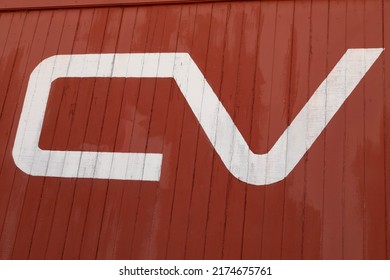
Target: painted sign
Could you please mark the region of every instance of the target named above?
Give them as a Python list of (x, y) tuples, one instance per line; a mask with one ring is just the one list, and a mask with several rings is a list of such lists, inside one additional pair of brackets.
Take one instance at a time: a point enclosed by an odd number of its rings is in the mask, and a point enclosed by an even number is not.
[(306, 104), (268, 152), (264, 154), (255, 154), (250, 148), (241, 133), (194, 61), (188, 53), (100, 54), (56, 55), (42, 61), (31, 74), (13, 149), (13, 157), (17, 166), (28, 174), (38, 176), (129, 180), (159, 181), (162, 162), (162, 154), (150, 153), (133, 153), (43, 150), (38, 147), (46, 107), (52, 82), (59, 78), (81, 77), (171, 78), (175, 80), (187, 102), (217, 153), (230, 173), (243, 182), (255, 185), (268, 185), (284, 179), (294, 168), (324, 129), (384, 49), (376, 49), (349, 49), (343, 56), (320, 85)]
[(304, 0), (230, 1), (129, 0), (2, 0), (0, 8), (0, 259), (373, 259), (385, 259), (390, 257), (390, 51), (390, 0), (339, 0), (317, 1)]

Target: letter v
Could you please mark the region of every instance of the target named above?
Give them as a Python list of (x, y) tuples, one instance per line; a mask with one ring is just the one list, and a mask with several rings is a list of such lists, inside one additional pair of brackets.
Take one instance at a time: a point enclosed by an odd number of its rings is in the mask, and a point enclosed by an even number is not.
[[(174, 76), (194, 113), (216, 151), (231, 174), (241, 181), (255, 185), (268, 185), (284, 179), (298, 163), (327, 125), (366, 73), (377, 59), (383, 50), (381, 47), (374, 49), (348, 49), (341, 59), (313, 94), (309, 100), (269, 151), (264, 154), (255, 154), (251, 150), (226, 110), (213, 91), (194, 62), (188, 57), (188, 72), (175, 72)], [(203, 92), (202, 97), (199, 97), (199, 92)]]

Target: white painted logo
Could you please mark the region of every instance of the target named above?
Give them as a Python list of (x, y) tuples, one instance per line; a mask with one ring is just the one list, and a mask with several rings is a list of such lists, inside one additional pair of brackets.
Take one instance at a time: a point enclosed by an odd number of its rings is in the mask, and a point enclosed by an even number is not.
[(341, 59), (314, 93), (310, 99), (268, 152), (264, 154), (253, 153), (232, 119), (206, 80), (202, 73), (188, 53), (93, 54), (69, 55), (56, 55), (43, 60), (33, 71), (30, 77), (13, 149), (13, 157), (18, 168), (30, 175), (56, 177), (159, 181), (162, 162), (162, 154), (154, 153), (131, 153), (41, 150), (38, 145), (51, 84), (57, 78), (83, 77), (168, 78), (174, 79), (218, 155), (232, 175), (244, 182), (255, 185), (268, 185), (284, 179), (298, 163), (382, 52), (382, 47), (373, 49), (348, 49)]

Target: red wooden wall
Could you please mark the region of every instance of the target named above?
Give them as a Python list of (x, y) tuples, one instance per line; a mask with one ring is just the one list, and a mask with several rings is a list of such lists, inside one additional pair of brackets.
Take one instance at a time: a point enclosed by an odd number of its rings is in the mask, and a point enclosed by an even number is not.
[[(248, 1), (119, 7), (6, 11), (0, 14), (0, 259), (312, 259), (390, 259), (390, 2), (383, 0), (292, 1)], [(12, 149), (30, 73), (44, 58), (59, 54), (158, 52), (186, 52), (190, 53), (252, 149), (262, 154), (272, 146), (348, 48), (380, 48), (385, 50), (306, 155), (284, 181), (267, 186), (252, 186), (239, 181), (228, 172), (172, 79), (103, 78), (59, 79), (53, 83), (40, 140), (42, 149), (131, 152), (162, 152), (164, 156), (160, 182), (152, 182), (29, 176), (17, 168), (12, 157)]]

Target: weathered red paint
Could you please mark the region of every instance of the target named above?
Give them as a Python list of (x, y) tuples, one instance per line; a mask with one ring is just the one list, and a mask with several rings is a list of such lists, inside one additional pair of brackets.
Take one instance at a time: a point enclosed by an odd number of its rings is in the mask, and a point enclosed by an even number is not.
[(159, 5), (176, 4), (199, 3), (222, 2), (226, 2), (226, 0), (57, 0), (54, 2), (50, 0), (37, 0), (33, 1), (25, 0), (3, 0), (0, 4), (0, 10), (23, 10), (46, 9), (78, 8), (105, 7), (110, 7), (148, 5)]
[[(77, 78), (56, 80), (51, 90), (40, 141), (40, 148), (75, 150), (133, 152), (162, 152), (164, 157), (160, 182), (152, 182), (32, 177), (16, 168), (11, 153), (29, 76), (34, 67), (45, 58), (58, 54), (153, 52), (189, 52), (204, 74), (253, 150), (258, 153), (267, 151), (307, 101), (347, 48), (378, 47), (390, 48), (389, 2), (383, 0), (277, 1), (241, 1), (147, 6), (143, 5), (93, 8), (55, 9), (48, 1), (3, 1), (0, 9), (16, 9), (0, 13), (0, 109), (0, 259), (290, 259), (388, 259), (390, 255), (390, 152), (388, 134), (390, 130), (389, 103), (390, 78), (389, 71), (390, 54), (386, 49), (302, 160), (284, 181), (265, 187), (251, 186), (237, 180), (226, 170), (174, 82), (169, 79)], [(56, 7), (65, 7), (65, 3), (79, 5), (130, 4), (129, 1), (59, 1)], [(46, 10), (22, 11), (28, 5)]]

